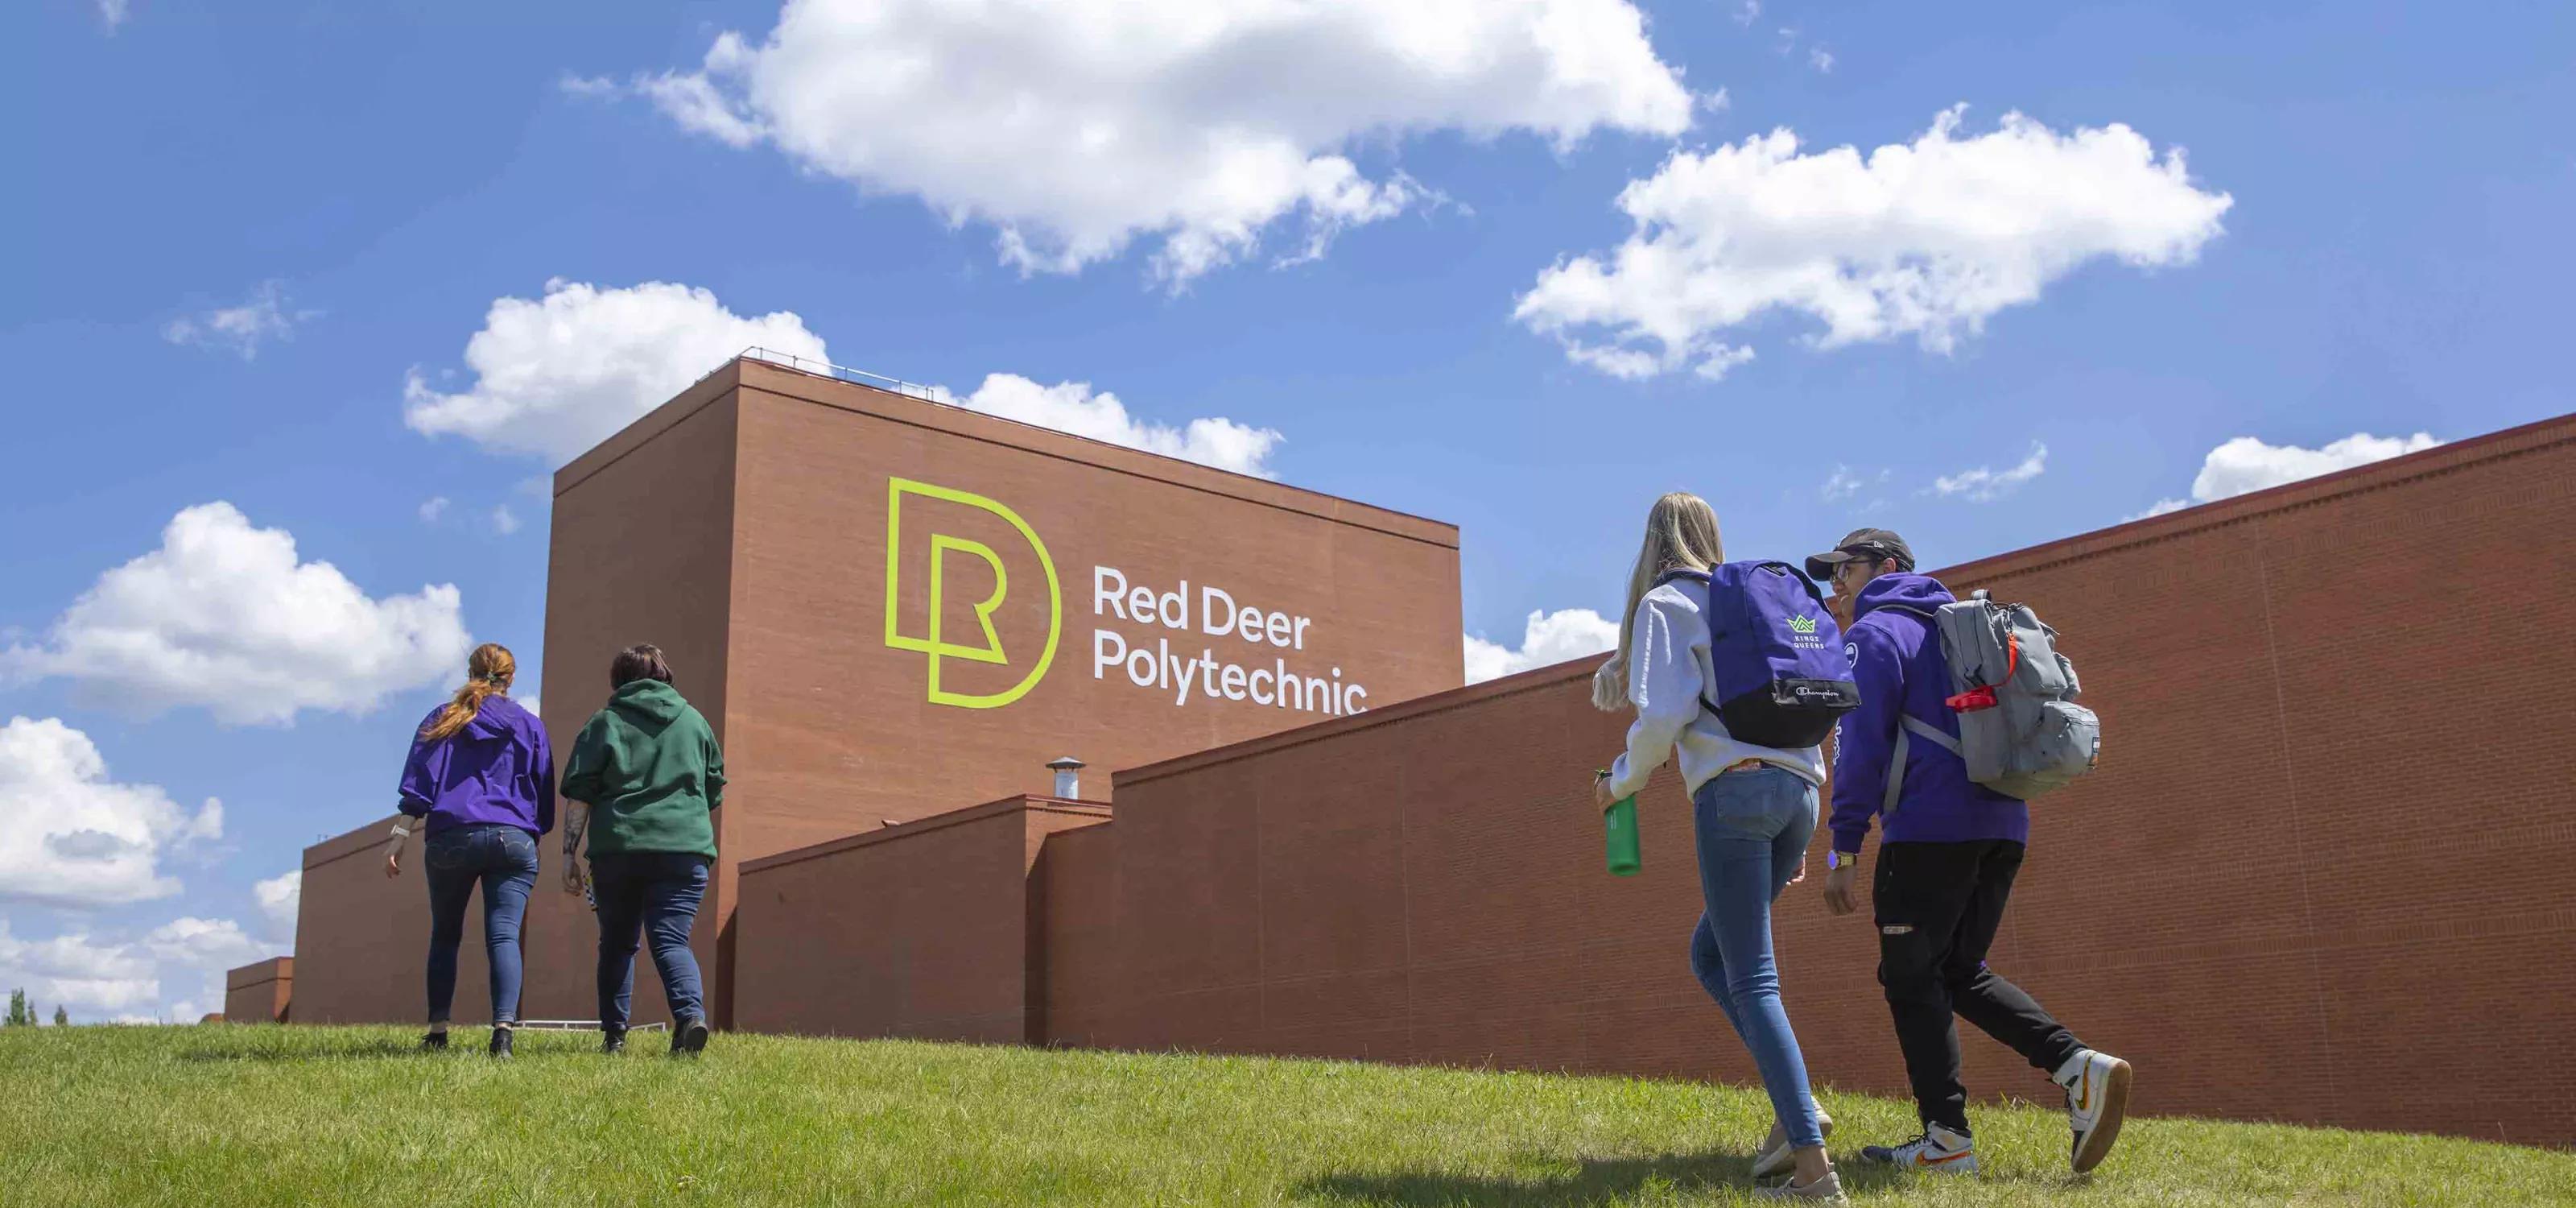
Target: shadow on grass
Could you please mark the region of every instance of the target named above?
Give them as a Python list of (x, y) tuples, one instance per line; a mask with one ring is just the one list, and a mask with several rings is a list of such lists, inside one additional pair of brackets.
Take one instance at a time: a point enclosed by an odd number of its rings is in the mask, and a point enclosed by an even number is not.
[[(1747, 1188), (1753, 1185), (1750, 1156), (1710, 1153), (1642, 1158), (1584, 1160), (1576, 1174), (1554, 1179), (1530, 1180), (1438, 1173), (1401, 1173), (1336, 1175), (1307, 1180), (1293, 1190), (1298, 1198), (1320, 1203), (1485, 1208), (1571, 1208), (1632, 1200), (1650, 1189), (1687, 1196), (1726, 1187)], [(1838, 1167), (1846, 1191), (1856, 1193), (1876, 1190), (1895, 1182), (1898, 1172), (1843, 1163)]]
[(353, 1040), (289, 1046), (191, 1049), (178, 1054), (181, 1060), (191, 1062), (272, 1062), (287, 1063), (404, 1058), (422, 1055), (415, 1042), (388, 1040)]
[[(488, 1029), (461, 1029), (447, 1050), (423, 1050), (415, 1038), (333, 1038), (287, 1044), (254, 1042), (233, 1047), (209, 1047), (192, 1049), (176, 1054), (181, 1061), (293, 1063), (374, 1060), (488, 1060), (484, 1042), (468, 1039), (468, 1033), (488, 1033)], [(574, 1043), (521, 1038), (512, 1061), (602, 1060), (595, 1037)], [(673, 1058), (659, 1046), (646, 1046), (609, 1061), (668, 1059), (686, 1061), (703, 1059), (692, 1055)]]

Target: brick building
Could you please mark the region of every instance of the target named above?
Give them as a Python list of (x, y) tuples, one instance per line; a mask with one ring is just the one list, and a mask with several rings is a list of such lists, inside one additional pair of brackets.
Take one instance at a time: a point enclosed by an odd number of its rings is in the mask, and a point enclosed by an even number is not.
[[(1160, 751), (1107, 753), (1097, 734), (974, 733), (914, 775), (879, 777), (835, 770), (823, 738), (849, 714), (853, 667), (796, 668), (829, 648), (789, 634), (815, 625), (882, 626), (862, 601), (820, 616), (768, 556), (815, 558), (783, 502), (751, 503), (736, 480), (732, 596), (704, 603), (694, 632), (725, 633), (724, 741), (743, 775), (727, 813), (779, 809), (777, 823), (726, 819), (729, 1012), (736, 1027), (813, 1033), (1257, 1053), (1753, 1080), (1751, 1064), (1687, 969), (1685, 940), (1699, 910), (1686, 808), (1669, 768), (1643, 795), (1644, 874), (1625, 880), (1603, 873), (1588, 772), (1617, 750), (1626, 719), (1589, 708), (1589, 660), (1439, 692), (1432, 659), (1457, 660), (1454, 539), (1365, 531), (1447, 550), (1418, 573), (1442, 611), (1384, 632), (1381, 664), (1420, 654), (1414, 691), (1373, 691), (1365, 714), (1160, 736)], [(2554, 637), (2576, 625), (2576, 520), (2576, 416), (1934, 572), (1954, 588), (2028, 601), (2062, 631), (2107, 734), (2101, 772), (2033, 807), (2033, 852), (1992, 959), (2095, 1044), (2137, 1064), (2139, 1111), (2448, 1132), (2529, 1143), (2576, 1143), (2576, 1106), (2518, 1088), (2576, 1086), (2576, 829), (2561, 809), (2576, 762), (2576, 707), (2545, 687), (2576, 680), (2576, 651)], [(1813, 881), (1784, 897), (1776, 922), (1785, 996), (1816, 1078), (1847, 1089), (1904, 1090), (1865, 917), (1829, 918)], [(308, 851), (303, 927), (330, 956), (298, 952), (297, 1019), (316, 981), (396, 983), (410, 1018), (420, 925), (360, 946), (316, 918), (383, 882), (327, 875), (336, 840)], [(559, 501), (546, 698), (585, 703), (571, 684), (632, 629), (581, 619), (610, 605), (564, 589), (606, 571), (567, 564), (566, 535), (603, 521)], [(1026, 796), (1044, 756), (1072, 752), (1114, 769), (1109, 802)], [(785, 375), (746, 364), (721, 447), (762, 425), (823, 419), (767, 401)], [(1968, 1029), (1968, 1082), (1978, 1094), (2046, 1095), (2040, 1076)], [(797, 426), (765, 446), (822, 463), (855, 454)], [(576, 486), (614, 460), (594, 453), (563, 472)], [(540, 959), (587, 965), (573, 936)], [(654, 447), (630, 431), (602, 451)]]

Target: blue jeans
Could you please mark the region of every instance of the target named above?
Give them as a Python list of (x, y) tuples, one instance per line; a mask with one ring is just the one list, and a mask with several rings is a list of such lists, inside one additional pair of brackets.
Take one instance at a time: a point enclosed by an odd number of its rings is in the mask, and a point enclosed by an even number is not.
[(616, 1033), (628, 1025), (634, 962), (641, 940), (647, 938), (676, 1023), (705, 1019), (699, 967), (688, 945), (694, 919), (709, 880), (708, 861), (696, 852), (634, 852), (593, 855), (590, 866), (600, 934), (597, 986), (602, 1029)]
[(443, 1023), (450, 1017), (467, 903), (478, 883), (482, 886), (493, 1020), (497, 1024), (514, 1024), (521, 991), (523, 969), (520, 936), (528, 897), (538, 871), (536, 836), (507, 824), (471, 824), (439, 830), (426, 837), (424, 863), (431, 908), (432, 926), (427, 963), (428, 1020)]
[(1819, 796), (1815, 787), (1786, 769), (1766, 765), (1762, 769), (1727, 772), (1704, 783), (1694, 796), (1696, 836), (1705, 909), (1692, 938), (1692, 970), (1724, 1012), (1755, 1061), (1790, 1144), (1799, 1149), (1824, 1143), (1803, 1058), (1779, 996), (1771, 929), (1771, 905), (1797, 871), (1816, 826)]

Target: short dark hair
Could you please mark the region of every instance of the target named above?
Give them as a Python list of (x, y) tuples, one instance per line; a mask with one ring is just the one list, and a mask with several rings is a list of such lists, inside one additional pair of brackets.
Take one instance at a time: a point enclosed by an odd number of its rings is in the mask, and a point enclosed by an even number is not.
[(611, 673), (612, 690), (639, 680), (655, 680), (667, 684), (673, 683), (674, 677), (661, 649), (654, 645), (647, 643), (630, 646), (619, 653), (612, 662)]

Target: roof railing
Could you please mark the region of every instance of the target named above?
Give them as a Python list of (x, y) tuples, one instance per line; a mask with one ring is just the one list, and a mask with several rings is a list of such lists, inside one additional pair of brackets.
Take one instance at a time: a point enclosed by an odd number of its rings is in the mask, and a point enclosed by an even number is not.
[(944, 392), (930, 386), (762, 347), (755, 346), (744, 349), (739, 358), (757, 360), (795, 370), (886, 390), (929, 402), (953, 405)]

